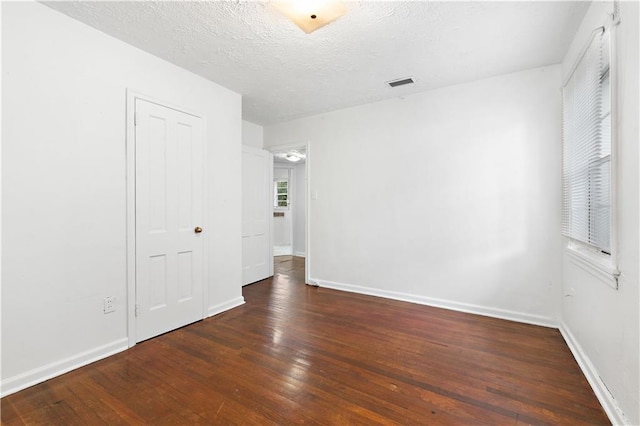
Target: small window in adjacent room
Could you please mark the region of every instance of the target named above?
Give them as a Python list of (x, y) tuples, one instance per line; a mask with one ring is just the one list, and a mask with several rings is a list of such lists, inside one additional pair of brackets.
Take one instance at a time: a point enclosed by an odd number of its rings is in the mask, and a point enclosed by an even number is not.
[(279, 179), (274, 182), (274, 208), (281, 209), (287, 209), (289, 202), (288, 185), (288, 181), (284, 179)]
[(563, 162), (562, 173), (563, 189), (562, 234), (570, 239), (570, 245), (607, 263), (611, 262), (612, 246), (612, 210), (612, 155), (611, 110), (612, 100), (610, 78), (610, 63), (609, 32), (601, 28), (596, 31), (562, 88), (563, 112)]

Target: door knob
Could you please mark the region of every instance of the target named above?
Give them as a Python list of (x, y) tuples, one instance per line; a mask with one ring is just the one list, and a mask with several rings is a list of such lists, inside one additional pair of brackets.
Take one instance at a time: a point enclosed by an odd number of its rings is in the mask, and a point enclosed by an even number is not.
[(203, 230), (200, 226), (196, 226), (194, 230), (195, 233), (198, 234), (202, 232)]

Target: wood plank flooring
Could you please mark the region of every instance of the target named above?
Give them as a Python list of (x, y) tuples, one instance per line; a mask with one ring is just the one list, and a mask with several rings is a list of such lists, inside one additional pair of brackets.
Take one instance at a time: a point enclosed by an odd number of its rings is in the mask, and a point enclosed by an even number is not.
[(2, 424), (57, 424), (61, 425), (128, 424), (336, 424), (384, 424), (431, 425), (610, 424), (557, 330), (304, 285), (304, 259), (278, 256), (275, 277), (243, 288), (246, 305), (139, 344), (129, 350), (2, 399)]

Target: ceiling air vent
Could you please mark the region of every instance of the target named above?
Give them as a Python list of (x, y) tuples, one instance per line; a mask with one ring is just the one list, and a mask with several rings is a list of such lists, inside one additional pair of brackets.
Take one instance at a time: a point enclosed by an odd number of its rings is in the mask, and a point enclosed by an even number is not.
[(404, 79), (399, 79), (387, 82), (388, 85), (393, 88), (396, 87), (405, 85), (410, 84), (414, 84), (414, 80), (411, 78), (402, 78)]

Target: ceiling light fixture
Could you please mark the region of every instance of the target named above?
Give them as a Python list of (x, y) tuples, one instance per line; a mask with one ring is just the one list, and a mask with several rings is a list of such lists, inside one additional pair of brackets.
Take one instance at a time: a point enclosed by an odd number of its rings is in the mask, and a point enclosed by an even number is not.
[(290, 19), (307, 34), (312, 32), (332, 22), (342, 16), (346, 13), (346, 8), (341, 2), (333, 0), (290, 0), (274, 2), (274, 6), (282, 13)]
[(297, 162), (303, 159), (304, 157), (303, 155), (296, 152), (290, 152), (285, 155), (285, 159), (286, 159), (291, 162)]

